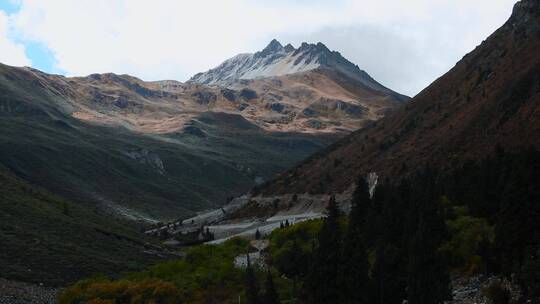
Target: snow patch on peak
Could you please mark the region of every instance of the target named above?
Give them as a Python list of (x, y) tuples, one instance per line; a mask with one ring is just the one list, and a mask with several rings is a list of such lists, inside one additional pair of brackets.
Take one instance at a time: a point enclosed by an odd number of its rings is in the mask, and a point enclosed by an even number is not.
[(287, 53), (294, 52), (296, 50), (290, 43), (288, 44), (284, 47), (284, 49)]
[(252, 54), (241, 54), (227, 60), (217, 67), (206, 72), (195, 75), (187, 82), (211, 85), (228, 86), (239, 80), (248, 80), (252, 79), (273, 77), (304, 72), (322, 68), (332, 70), (344, 74), (361, 83), (371, 89), (394, 95), (395, 93), (381, 85), (373, 79), (356, 65), (346, 59), (338, 52), (329, 50), (323, 43), (310, 44), (305, 42), (296, 50), (290, 43), (283, 47), (281, 43), (274, 38), (263, 50)]

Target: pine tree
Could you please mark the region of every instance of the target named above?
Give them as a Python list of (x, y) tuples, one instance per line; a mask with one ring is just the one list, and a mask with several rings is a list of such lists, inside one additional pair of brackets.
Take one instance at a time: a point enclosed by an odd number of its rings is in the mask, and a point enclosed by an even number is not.
[(246, 298), (247, 304), (260, 304), (259, 299), (259, 289), (257, 279), (255, 275), (254, 271), (251, 265), (249, 253), (246, 254), (247, 259), (246, 278), (246, 284), (245, 288)]
[(446, 236), (446, 227), (443, 219), (441, 218), (437, 202), (435, 176), (431, 171), (427, 170), (418, 180), (417, 185), (413, 190), (410, 202), (409, 215), (409, 225), (408, 232), (409, 236), (408, 273), (408, 302), (411, 304), (433, 304), (442, 303), (449, 298), (450, 294), (449, 287), (449, 277), (446, 264), (438, 249)]
[(370, 199), (369, 188), (364, 178), (360, 178), (359, 180), (351, 202), (351, 212), (349, 216), (349, 224), (345, 235), (343, 247), (343, 258), (341, 282), (343, 290), (343, 303), (371, 303), (370, 291), (371, 291), (371, 283), (369, 277), (369, 267), (364, 240), (364, 234), (365, 213), (370, 204)]
[(374, 286), (373, 291), (373, 303), (401, 303), (406, 298), (407, 268), (407, 256), (406, 245), (404, 241), (405, 235), (403, 232), (405, 226), (403, 222), (403, 210), (406, 210), (401, 199), (407, 197), (406, 193), (397, 192), (396, 188), (389, 185), (387, 182), (378, 186), (374, 194), (372, 203), (366, 221), (366, 230), (368, 234), (366, 237), (375, 250), (375, 259), (371, 274)]
[(327, 209), (327, 214), (318, 237), (318, 245), (314, 252), (314, 257), (308, 277), (305, 286), (304, 295), (309, 299), (309, 303), (338, 303), (341, 295), (341, 291), (339, 279), (341, 269), (341, 259), (342, 233), (339, 221), (340, 216), (340, 212), (334, 196), (332, 196), (329, 201)]
[(260, 240), (261, 238), (261, 234), (258, 228), (255, 233), (255, 238), (256, 240)]
[(265, 304), (278, 304), (280, 303), (278, 294), (277, 293), (275, 289), (275, 288), (272, 275), (270, 271), (267, 271), (267, 275), (265, 283), (265, 290), (263, 302)]
[(293, 240), (293, 245), (291, 251), (291, 261), (293, 266), (289, 274), (293, 281), (293, 296), (296, 297), (297, 293), (297, 282), (299, 277), (303, 274), (305, 274), (305, 265), (308, 265), (305, 260), (302, 259), (301, 254), (301, 250), (295, 237)]

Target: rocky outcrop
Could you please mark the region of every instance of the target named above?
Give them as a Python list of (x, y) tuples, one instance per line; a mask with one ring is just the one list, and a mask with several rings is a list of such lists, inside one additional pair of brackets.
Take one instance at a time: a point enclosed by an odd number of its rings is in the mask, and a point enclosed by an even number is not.
[(166, 172), (163, 162), (157, 153), (152, 152), (146, 149), (130, 149), (132, 150), (125, 151), (124, 154), (134, 160), (138, 162), (151, 168), (163, 176)]

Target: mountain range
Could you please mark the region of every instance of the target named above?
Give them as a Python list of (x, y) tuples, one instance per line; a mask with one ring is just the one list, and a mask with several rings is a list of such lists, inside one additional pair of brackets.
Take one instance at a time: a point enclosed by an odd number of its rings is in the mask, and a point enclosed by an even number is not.
[[(69, 77), (48, 74), (35, 69), (0, 65), (0, 176), (2, 189), (7, 189), (0, 216), (3, 231), (2, 246), (17, 249), (1, 253), (0, 264), (7, 276), (25, 280), (42, 280), (49, 283), (63, 282), (98, 271), (113, 272), (120, 268), (110, 266), (111, 261), (125, 261), (129, 253), (137, 262), (124, 269), (154, 260), (163, 254), (148, 253), (152, 240), (138, 237), (132, 222), (151, 223), (189, 217), (199, 212), (221, 206), (232, 197), (243, 193), (358, 128), (378, 119), (400, 107), (408, 98), (385, 88), (336, 52), (331, 52), (322, 44), (303, 44), (297, 51), (273, 41), (264, 50), (253, 55), (250, 68), (246, 62), (235, 64), (233, 58), (224, 64), (238, 73), (226, 82), (206, 83), (200, 74), (185, 83), (171, 80), (148, 82), (129, 75), (95, 74), (83, 77)], [(268, 68), (291, 60), (292, 53), (302, 60), (291, 64), (298, 69), (273, 75)], [(267, 71), (253, 79), (245, 79), (245, 70), (255, 71), (255, 66)], [(19, 257), (24, 247), (35, 242), (34, 249)], [(115, 247), (110, 239), (124, 240)], [(81, 233), (88, 237), (83, 241), (77, 238)], [(27, 265), (33, 272), (20, 271)], [(69, 234), (58, 227), (69, 227)], [(70, 250), (78, 253), (65, 255)]]
[[(52, 191), (75, 199), (95, 201), (118, 210), (122, 214), (142, 218), (176, 217), (221, 204), (227, 196), (240, 193), (369, 121), (378, 119), (399, 106), (406, 98), (379, 85), (364, 72), (321, 44), (313, 45), (304, 44), (300, 49), (309, 49), (315, 63), (329, 56), (335, 64), (322, 68), (302, 62), (298, 64), (299, 72), (280, 76), (259, 78), (249, 81), (241, 80), (228, 86), (199, 84), (193, 79), (186, 84), (175, 81), (146, 82), (128, 75), (96, 74), (85, 77), (67, 77), (47, 74), (34, 69), (2, 66), (0, 70), (1, 101), (0, 106), (5, 131), (2, 143), (2, 164), (16, 175)], [(273, 41), (265, 49), (253, 56), (277, 63), (286, 51), (277, 41)], [(223, 65), (233, 66), (231, 59)], [(238, 65), (238, 71), (247, 65)], [(369, 85), (357, 85), (363, 81)]]

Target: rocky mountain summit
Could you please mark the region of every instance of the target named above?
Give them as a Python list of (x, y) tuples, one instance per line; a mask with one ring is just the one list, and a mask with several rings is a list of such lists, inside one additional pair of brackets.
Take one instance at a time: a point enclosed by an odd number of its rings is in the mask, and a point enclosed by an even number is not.
[(383, 86), (372, 78), (364, 71), (354, 64), (346, 59), (338, 52), (329, 50), (323, 43), (319, 42), (315, 44), (302, 43), (298, 49), (294, 48), (290, 43), (284, 46), (278, 41), (274, 39), (261, 51), (251, 54), (240, 54), (232, 58), (227, 60), (217, 67), (206, 72), (197, 74), (188, 81), (194, 83), (228, 86), (240, 80), (246, 80), (271, 77), (275, 77), (311, 71), (319, 69), (326, 69), (339, 72), (355, 80), (364, 86), (373, 90), (383, 92), (401, 100), (407, 99), (401, 95), (394, 92)]

